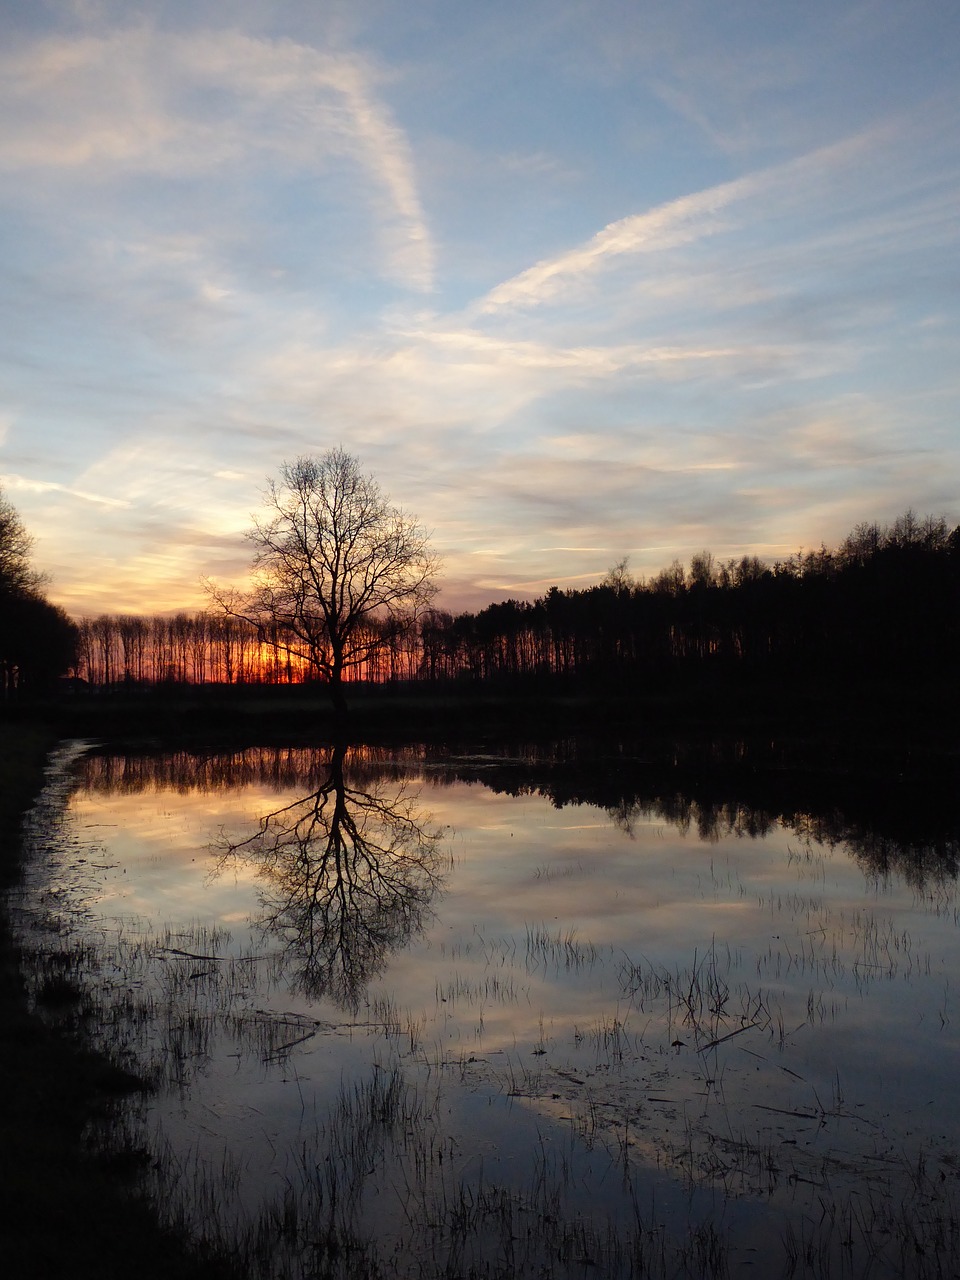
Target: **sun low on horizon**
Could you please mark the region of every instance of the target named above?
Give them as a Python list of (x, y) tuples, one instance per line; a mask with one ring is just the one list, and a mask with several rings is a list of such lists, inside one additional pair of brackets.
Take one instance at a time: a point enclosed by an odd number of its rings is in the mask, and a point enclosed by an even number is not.
[(342, 447), (428, 530), (443, 567), (438, 605), (451, 610), (595, 583), (624, 556), (639, 577), (707, 548), (719, 557), (785, 558), (801, 547), (837, 544), (859, 521), (890, 521), (907, 508), (960, 522), (958, 239), (960, 235), (960, 10), (926, 1), (848, 0), (799, 6), (546, 2), (463, 6), (359, 0), (300, 6), (55, 0), (5, 5), (0, 67), (0, 212), (3, 332), (0, 356), (0, 487), (30, 530), (50, 599), (76, 616), (204, 609), (204, 581), (243, 582), (253, 554), (244, 534), (284, 461)]

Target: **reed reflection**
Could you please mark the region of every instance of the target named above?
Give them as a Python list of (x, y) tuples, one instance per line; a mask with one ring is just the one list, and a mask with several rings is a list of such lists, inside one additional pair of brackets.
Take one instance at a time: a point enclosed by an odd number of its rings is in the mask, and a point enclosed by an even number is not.
[(343, 1009), (357, 1010), (369, 982), (383, 971), (390, 955), (422, 931), (434, 896), (441, 888), (449, 861), (442, 844), (444, 833), (419, 806), (417, 793), (402, 782), (374, 778), (364, 769), (350, 786), (346, 742), (333, 745), (315, 790), (259, 817), (257, 832), (243, 840), (219, 842), (219, 873), (238, 862), (254, 863), (261, 882), (259, 928), (281, 939), (288, 972), (296, 988), (312, 999), (327, 996)]

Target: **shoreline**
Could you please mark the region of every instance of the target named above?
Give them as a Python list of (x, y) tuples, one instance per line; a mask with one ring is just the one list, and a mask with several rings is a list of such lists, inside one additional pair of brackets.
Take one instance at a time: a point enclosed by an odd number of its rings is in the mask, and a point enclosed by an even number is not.
[(323, 685), (164, 685), (137, 689), (126, 686), (6, 705), (0, 709), (0, 727), (22, 723), (46, 730), (55, 737), (194, 738), (239, 734), (346, 736), (358, 741), (434, 743), (469, 737), (503, 743), (598, 735), (641, 741), (747, 741), (795, 744), (795, 751), (847, 748), (848, 752), (921, 750), (960, 759), (960, 681), (832, 680), (827, 672), (819, 683), (792, 683), (789, 678), (690, 682), (672, 678), (647, 687), (633, 685), (595, 687), (490, 684), (435, 686), (412, 684), (357, 686), (349, 691), (346, 720), (338, 720)]
[[(73, 1010), (71, 1034), (52, 1027), (28, 1006), (6, 904), (0, 918), (0, 1133), (2, 1140), (4, 1214), (0, 1245), (9, 1274), (40, 1279), (69, 1276), (74, 1280), (124, 1280), (134, 1274), (146, 1280), (167, 1280), (172, 1274), (187, 1280), (235, 1280), (228, 1261), (195, 1251), (175, 1229), (162, 1226), (158, 1209), (134, 1188), (140, 1153), (121, 1148), (110, 1156), (90, 1152), (83, 1137), (90, 1126), (107, 1123), (118, 1100), (142, 1088), (142, 1082), (82, 1044), (83, 1010)], [(45, 767), (58, 737), (48, 726), (0, 723), (0, 871), (5, 899), (20, 878), (22, 821), (46, 783)]]

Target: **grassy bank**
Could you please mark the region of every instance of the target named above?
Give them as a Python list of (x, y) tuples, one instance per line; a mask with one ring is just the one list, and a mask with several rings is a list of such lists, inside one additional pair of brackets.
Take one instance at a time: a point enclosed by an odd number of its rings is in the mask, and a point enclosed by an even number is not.
[[(85, 1050), (79, 1038), (51, 1030), (40, 1016), (28, 1008), (18, 966), (18, 956), (5, 915), (0, 918), (0, 1180), (3, 1204), (0, 1252), (7, 1276), (110, 1280), (131, 1277), (227, 1278), (233, 1274), (221, 1260), (194, 1256), (176, 1234), (160, 1227), (155, 1211), (130, 1188), (138, 1153), (95, 1158), (84, 1145), (87, 1127), (108, 1116), (121, 1097), (140, 1086), (137, 1081), (102, 1058)], [(16, 883), (20, 873), (20, 827), (22, 816), (42, 786), (44, 761), (55, 739), (50, 728), (24, 722), (0, 725), (0, 876), (4, 890)], [(69, 999), (69, 992), (59, 991), (59, 999)]]
[[(949, 755), (957, 752), (954, 726), (960, 711), (960, 683), (926, 679), (922, 672), (895, 679), (838, 680), (825, 673), (816, 682), (736, 677), (689, 680), (673, 676), (592, 687), (532, 681), (350, 687), (347, 732), (354, 741), (440, 744), (450, 741), (502, 748), (523, 740), (546, 742), (593, 735), (635, 741), (757, 741), (809, 757), (825, 749), (830, 757), (915, 749)], [(88, 692), (29, 710), (33, 721), (42, 716), (60, 735), (150, 741), (244, 737), (260, 741), (308, 735), (315, 741), (333, 738), (336, 724), (323, 686), (163, 685), (138, 690), (125, 688)]]

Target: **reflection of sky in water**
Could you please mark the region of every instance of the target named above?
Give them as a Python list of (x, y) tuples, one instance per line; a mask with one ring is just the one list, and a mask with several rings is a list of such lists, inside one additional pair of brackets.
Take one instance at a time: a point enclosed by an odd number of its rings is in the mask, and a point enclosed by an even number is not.
[(80, 835), (102, 847), (96, 860), (105, 864), (98, 883), (97, 908), (106, 915), (134, 915), (159, 924), (205, 919), (242, 933), (256, 901), (251, 889), (256, 879), (256, 869), (233, 864), (227, 874), (217, 875), (217, 856), (212, 846), (222, 825), (253, 827), (258, 813), (274, 804), (277, 797), (265, 788), (248, 788), (239, 793), (144, 793), (104, 794), (80, 790), (71, 799), (71, 815)]
[[(443, 827), (452, 861), (420, 935), (391, 956), (355, 1016), (279, 987), (254, 991), (246, 1005), (307, 1015), (334, 1025), (299, 1045), (285, 1065), (237, 1056), (229, 1042), (217, 1042), (190, 1092), (157, 1105), (175, 1145), (243, 1141), (246, 1165), (268, 1181), (287, 1176), (272, 1152), (303, 1132), (305, 1089), (313, 1108), (330, 1104), (346, 1077), (365, 1072), (385, 1048), (379, 1031), (384, 1000), (395, 1010), (410, 1061), (458, 1064), (463, 1098), (446, 1109), (460, 1118), (463, 1161), (496, 1138), (469, 1132), (472, 1096), (526, 1095), (516, 1101), (548, 1127), (577, 1107), (573, 1080), (647, 1117), (650, 1152), (698, 1113), (745, 1133), (797, 1131), (800, 1147), (865, 1155), (918, 1143), (956, 1145), (958, 1119), (952, 1102), (960, 1013), (953, 984), (960, 958), (951, 884), (929, 899), (896, 881), (870, 879), (841, 847), (832, 851), (776, 826), (759, 839), (728, 834), (708, 843), (652, 814), (637, 813), (628, 834), (603, 811), (584, 804), (558, 809), (538, 795), (498, 796), (479, 783), (444, 782), (432, 774), (415, 785), (425, 820)], [(69, 819), (81, 845), (86, 901), (104, 918), (133, 917), (157, 929), (199, 921), (230, 927), (233, 955), (249, 946), (263, 882), (254, 863), (240, 860), (217, 872), (217, 835), (239, 839), (255, 830), (257, 816), (297, 797), (254, 784), (212, 792), (157, 790), (121, 794), (76, 790)], [(704, 986), (712, 965), (727, 996), (723, 1017), (702, 1021), (730, 1039), (699, 1056), (677, 1001), (696, 964)], [(629, 967), (675, 979), (671, 998), (660, 989), (632, 999), (623, 978)], [(832, 1108), (853, 1118), (825, 1126), (784, 1119), (784, 1112)], [(665, 1091), (683, 1110), (681, 1119), (650, 1117), (649, 1098)], [(503, 1107), (480, 1109), (485, 1123), (512, 1123)], [(620, 1028), (620, 1054), (611, 1052), (610, 1026)], [(711, 1095), (707, 1080), (721, 1080), (723, 1093)]]
[[(795, 1051), (815, 1061), (821, 1040), (830, 1040), (831, 1056), (858, 1059), (876, 1075), (876, 1045), (895, 1063), (903, 1052), (896, 1036), (908, 1036), (908, 1056), (917, 1054), (917, 1039), (929, 1038), (940, 1054), (955, 1042), (951, 1023), (941, 1027), (939, 1014), (959, 950), (952, 914), (933, 915), (894, 882), (878, 890), (845, 853), (812, 846), (812, 858), (794, 833), (775, 828), (761, 839), (729, 835), (709, 844), (655, 817), (635, 823), (628, 836), (601, 811), (584, 806), (558, 810), (541, 798), (498, 796), (477, 783), (431, 781), (419, 790), (423, 811), (448, 830), (454, 864), (422, 938), (391, 958), (387, 972), (370, 994), (388, 993), (406, 1010), (431, 1019), (442, 1013), (446, 1039), (476, 1043), (477, 1012), (483, 1008), (483, 1048), (488, 1052), (540, 1037), (540, 1016), (554, 1037), (599, 1016), (602, 1008), (637, 1025), (641, 1018), (620, 992), (619, 968), (624, 959), (668, 971), (689, 968), (714, 946), (729, 985), (767, 992), (783, 1010)], [(244, 922), (257, 914), (257, 866), (234, 859), (218, 874), (214, 844), (221, 829), (236, 837), (251, 832), (257, 815), (294, 799), (260, 785), (236, 791), (105, 795), (78, 790), (70, 805), (78, 832), (102, 845), (98, 910), (107, 915), (132, 915), (159, 925), (200, 920), (223, 924), (245, 942)], [(528, 949), (528, 934), (542, 932), (561, 943), (556, 954)], [(806, 1001), (812, 990), (822, 994), (823, 1019), (806, 1020)], [(438, 1009), (437, 990), (462, 989), (441, 1003), (462, 1007)], [(470, 984), (488, 996), (463, 997)], [(494, 990), (487, 978), (503, 978)]]

